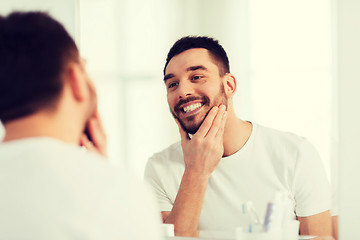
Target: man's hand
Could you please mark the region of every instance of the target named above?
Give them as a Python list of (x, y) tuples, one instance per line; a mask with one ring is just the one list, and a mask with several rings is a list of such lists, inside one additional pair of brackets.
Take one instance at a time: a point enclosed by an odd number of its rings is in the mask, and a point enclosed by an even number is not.
[(223, 154), (223, 135), (227, 117), (227, 113), (223, 104), (220, 108), (216, 107), (212, 108), (195, 135), (190, 139), (187, 133), (181, 127), (178, 122), (185, 164), (185, 171), (171, 212), (162, 212), (163, 222), (170, 223), (174, 224), (175, 230), (175, 235), (186, 236), (198, 236), (198, 226), (202, 207), (209, 178), (221, 159)]
[(223, 147), (223, 136), (227, 115), (224, 104), (219, 107), (215, 106), (211, 110), (196, 133), (190, 139), (187, 133), (183, 130), (178, 122), (179, 130), (181, 136), (181, 140), (186, 170), (201, 174), (205, 174), (205, 176), (210, 176), (222, 158), (224, 150)]
[(314, 240), (334, 240), (336, 239), (331, 236), (323, 236), (321, 237), (316, 237), (312, 239)]
[(95, 152), (106, 158), (107, 156), (107, 140), (105, 132), (98, 112), (95, 112), (94, 114), (89, 120), (86, 126), (89, 136), (90, 134), (91, 142), (88, 137), (84, 132), (82, 135), (80, 141), (80, 145), (85, 147), (87, 150)]
[(331, 236), (332, 234), (332, 220), (331, 215), (329, 210), (324, 212), (313, 215), (306, 217), (297, 217), (297, 218), (300, 223), (300, 234), (303, 235), (309, 235), (322, 237), (325, 236)]

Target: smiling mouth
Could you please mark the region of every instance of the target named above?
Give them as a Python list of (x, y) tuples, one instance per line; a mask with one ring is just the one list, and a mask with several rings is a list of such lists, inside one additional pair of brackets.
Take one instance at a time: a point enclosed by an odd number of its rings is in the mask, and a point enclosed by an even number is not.
[(196, 104), (189, 105), (183, 108), (183, 112), (188, 113), (200, 108), (201, 107), (204, 105), (201, 103), (194, 103)]

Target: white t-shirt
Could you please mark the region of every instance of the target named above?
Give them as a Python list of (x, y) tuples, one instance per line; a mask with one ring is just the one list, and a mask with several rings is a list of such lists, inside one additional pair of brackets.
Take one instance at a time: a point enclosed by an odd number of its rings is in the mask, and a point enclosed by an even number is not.
[(136, 179), (123, 169), (111, 165), (106, 160), (95, 154), (87, 152), (77, 146), (64, 143), (54, 139), (41, 137), (14, 141), (0, 144), (0, 239), (30, 239), (43, 240), (86, 239), (116, 239), (157, 240), (162, 239), (159, 230), (160, 216), (155, 199), (151, 192), (141, 181)]
[[(293, 216), (309, 216), (329, 210), (331, 206), (329, 183), (319, 156), (313, 146), (306, 140), (293, 134), (278, 131), (255, 124), (253, 124), (253, 129), (250, 137), (244, 147), (234, 154), (223, 158), (209, 179), (201, 214), (199, 224), (199, 230), (209, 230), (226, 231), (231, 230), (248, 222), (248, 218), (242, 214), (244, 201), (251, 201), (257, 210), (259, 217), (263, 219), (266, 211), (267, 203), (273, 199), (276, 191), (286, 192)], [(156, 194), (161, 211), (171, 211), (179, 188), (183, 173), (185, 169), (181, 144), (178, 142), (151, 157), (148, 162), (145, 171), (145, 178), (152, 186)]]

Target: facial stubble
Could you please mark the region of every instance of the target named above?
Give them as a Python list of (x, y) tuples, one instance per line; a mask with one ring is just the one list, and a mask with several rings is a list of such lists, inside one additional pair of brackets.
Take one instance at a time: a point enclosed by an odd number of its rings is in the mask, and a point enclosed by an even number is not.
[[(208, 97), (203, 96), (203, 97), (208, 100), (204, 103), (204, 106), (208, 106), (209, 108), (202, 119), (201, 119), (199, 123), (195, 125), (190, 124), (194, 126), (189, 126), (187, 127), (182, 119), (172, 110), (170, 110), (174, 118), (177, 119), (180, 124), (180, 125), (184, 131), (190, 134), (195, 134), (198, 130), (202, 124), (212, 108), (215, 106), (225, 105), (227, 110), (228, 102), (227, 98), (223, 84), (220, 84), (220, 88), (219, 93), (215, 99), (211, 107), (210, 105), (210, 101)], [(190, 123), (196, 119), (196, 115), (194, 116), (190, 116), (186, 118), (186, 121)]]

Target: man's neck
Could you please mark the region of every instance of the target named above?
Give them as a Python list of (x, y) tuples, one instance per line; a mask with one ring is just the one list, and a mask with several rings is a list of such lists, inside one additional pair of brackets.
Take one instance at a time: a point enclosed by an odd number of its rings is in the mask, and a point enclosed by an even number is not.
[(229, 114), (227, 122), (225, 127), (223, 140), (224, 152), (223, 156), (225, 157), (228, 156), (232, 155), (237, 152), (245, 145), (249, 138), (251, 134), (252, 130), (252, 124), (249, 122), (244, 121), (236, 117), (235, 113), (232, 111), (233, 112), (229, 112)]
[(55, 138), (68, 143), (78, 144), (79, 140), (80, 134), (74, 127), (69, 120), (62, 119), (52, 114), (44, 112), (36, 113), (26, 117), (11, 121), (5, 124), (4, 123), (5, 131), (5, 136), (2, 142), (7, 142), (17, 140), (34, 137), (48, 137)]

